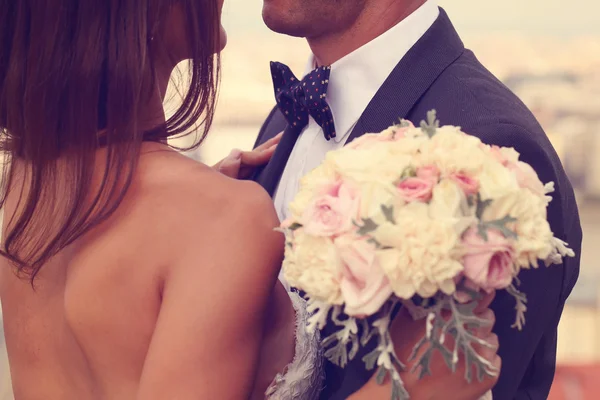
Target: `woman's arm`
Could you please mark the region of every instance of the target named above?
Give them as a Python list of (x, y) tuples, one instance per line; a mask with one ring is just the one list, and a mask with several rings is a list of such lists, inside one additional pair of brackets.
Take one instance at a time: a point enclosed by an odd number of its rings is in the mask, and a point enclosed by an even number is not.
[(253, 184), (238, 183), (233, 201), (224, 200), (207, 206), (202, 200), (191, 204), (197, 210), (185, 209), (177, 210), (192, 222), (171, 233), (181, 239), (181, 248), (165, 276), (161, 309), (141, 377), (138, 399), (148, 400), (179, 399), (207, 399), (238, 400), (247, 398), (252, 390), (258, 359), (267, 302), (275, 284), (282, 256), (283, 242), (280, 234), (273, 231), (277, 221), (269, 196)]

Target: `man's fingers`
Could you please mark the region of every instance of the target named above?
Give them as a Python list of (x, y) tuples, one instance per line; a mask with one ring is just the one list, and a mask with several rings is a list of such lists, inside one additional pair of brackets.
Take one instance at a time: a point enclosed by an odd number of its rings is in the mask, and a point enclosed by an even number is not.
[(479, 337), (485, 337), (492, 333), (493, 328), (495, 324), (496, 319), (494, 311), (488, 308), (482, 312), (476, 315), (480, 318), (485, 320), (488, 322), (486, 325), (479, 328), (475, 330), (475, 334)]
[(483, 340), (488, 344), (485, 345), (477, 343), (473, 343), (473, 348), (477, 353), (477, 354), (488, 362), (491, 363), (496, 359), (499, 347), (499, 341), (497, 335), (491, 333), (489, 336), (481, 338)]
[(478, 314), (482, 312), (490, 306), (493, 301), (495, 297), (495, 291), (493, 291), (489, 293), (484, 293), (483, 297), (479, 300), (477, 307), (472, 311), (476, 314)]

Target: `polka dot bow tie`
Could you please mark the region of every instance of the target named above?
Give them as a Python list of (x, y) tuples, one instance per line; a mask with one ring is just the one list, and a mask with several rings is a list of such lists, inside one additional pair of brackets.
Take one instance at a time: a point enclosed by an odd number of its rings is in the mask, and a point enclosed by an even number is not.
[(301, 80), (298, 80), (287, 65), (276, 62), (271, 62), (271, 71), (277, 104), (289, 124), (299, 132), (309, 123), (309, 114), (323, 130), (326, 141), (336, 136), (332, 112), (326, 100), (326, 93), (329, 81), (331, 67), (320, 67), (314, 70)]

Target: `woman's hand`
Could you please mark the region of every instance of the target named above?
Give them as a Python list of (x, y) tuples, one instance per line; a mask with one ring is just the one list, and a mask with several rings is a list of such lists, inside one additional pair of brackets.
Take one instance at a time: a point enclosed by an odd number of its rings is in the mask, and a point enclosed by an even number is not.
[(238, 149), (232, 150), (230, 154), (214, 166), (213, 168), (225, 175), (235, 179), (246, 179), (250, 177), (258, 167), (262, 166), (268, 163), (274, 153), (277, 146), (281, 138), (281, 133), (251, 151), (242, 151)]
[[(418, 378), (418, 371), (411, 373), (415, 361), (408, 363), (406, 371), (399, 373), (412, 400), (477, 400), (494, 387), (499, 377), (486, 377), (481, 383), (473, 372), (473, 381), (469, 384), (465, 378), (465, 366), (464, 357), (461, 352), (456, 372), (451, 372), (439, 351), (434, 351), (430, 364), (431, 374), (421, 379)], [(425, 334), (425, 320), (414, 321), (406, 310), (401, 310), (391, 326), (391, 333), (395, 346), (396, 354), (402, 362), (406, 363), (414, 347)], [(498, 346), (498, 338), (492, 331), (495, 318), (493, 311), (489, 307), (495, 294), (493, 293), (481, 299), (475, 311), (476, 316), (490, 320), (491, 324), (474, 331), (475, 335), (493, 345), (491, 349), (486, 347), (473, 345), (478, 354), (487, 360), (500, 372), (501, 360), (497, 354)], [(386, 382), (382, 385), (378, 385), (373, 377), (365, 386), (348, 399), (353, 400), (362, 400), (389, 399), (391, 391), (391, 382)], [(449, 339), (447, 343), (452, 349), (453, 343)]]

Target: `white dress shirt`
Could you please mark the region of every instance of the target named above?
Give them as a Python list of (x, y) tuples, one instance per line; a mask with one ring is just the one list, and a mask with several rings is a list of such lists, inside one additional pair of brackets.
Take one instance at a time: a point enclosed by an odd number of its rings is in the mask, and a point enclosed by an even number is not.
[[(288, 206), (298, 191), (300, 179), (323, 161), (327, 152), (340, 148), (345, 144), (352, 130), (372, 99), (399, 62), (434, 23), (440, 13), (436, 0), (428, 0), (419, 8), (395, 26), (370, 42), (331, 65), (331, 70), (327, 93), (327, 100), (332, 112), (337, 136), (329, 141), (325, 139), (322, 128), (311, 118), (299, 137), (291, 154), (282, 176), (274, 198), (275, 207), (280, 220), (284, 220), (288, 215)], [(310, 58), (306, 74), (314, 68), (314, 57)]]

